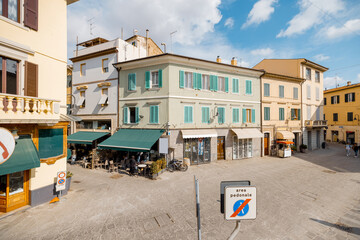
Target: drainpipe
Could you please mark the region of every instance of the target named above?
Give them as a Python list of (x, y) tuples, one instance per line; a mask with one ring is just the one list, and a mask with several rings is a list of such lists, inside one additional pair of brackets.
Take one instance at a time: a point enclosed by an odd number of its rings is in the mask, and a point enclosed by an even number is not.
[[(262, 116), (262, 102), (263, 98), (262, 89), (263, 81), (262, 83), (262, 78), (265, 74), (267, 72), (263, 71), (263, 73), (260, 77), (260, 129), (262, 134), (263, 132), (263, 125), (262, 121), (263, 123)], [(261, 140), (261, 157), (265, 156), (264, 155), (264, 145), (263, 140), (264, 142), (264, 136)]]
[(120, 113), (119, 115), (120, 111), (120, 106), (119, 102), (120, 98), (120, 75), (121, 67), (118, 68), (115, 63), (114, 65), (113, 63), (114, 68), (118, 71), (118, 76), (117, 93), (117, 112), (116, 116), (117, 120), (117, 126), (116, 130), (119, 130), (120, 126)]
[(306, 80), (303, 80), (300, 84), (301, 88), (300, 86), (301, 92), (301, 117), (300, 115), (301, 119), (301, 129), (302, 133), (300, 146), (301, 144), (305, 144), (303, 142), (303, 135), (304, 131), (303, 133), (304, 124), (303, 124), (305, 120), (304, 121), (303, 115), (304, 117), (303, 108), (303, 82), (304, 84)]

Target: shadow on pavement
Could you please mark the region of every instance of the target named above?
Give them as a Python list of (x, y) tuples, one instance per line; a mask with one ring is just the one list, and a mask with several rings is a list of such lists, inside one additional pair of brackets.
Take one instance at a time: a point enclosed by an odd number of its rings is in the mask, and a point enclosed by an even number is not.
[(309, 219), (311, 220), (320, 223), (324, 225), (338, 229), (343, 231), (346, 232), (358, 235), (360, 235), (360, 228), (356, 227), (354, 227), (348, 226), (342, 223), (338, 223), (340, 222), (334, 224), (329, 222), (317, 219), (311, 218)]
[(343, 144), (333, 143), (329, 143), (329, 147), (325, 149), (321, 149), (309, 151), (306, 153), (295, 152), (294, 157), (304, 160), (329, 169), (333, 171), (327, 171), (327, 173), (346, 172), (360, 172), (360, 157), (354, 158), (354, 152), (350, 157), (346, 157), (345, 151), (345, 147)]

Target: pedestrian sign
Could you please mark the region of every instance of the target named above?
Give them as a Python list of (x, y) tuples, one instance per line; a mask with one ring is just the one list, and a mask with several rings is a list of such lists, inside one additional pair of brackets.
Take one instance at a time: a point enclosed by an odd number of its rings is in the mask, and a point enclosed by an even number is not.
[(229, 186), (225, 188), (225, 220), (237, 220), (256, 219), (256, 188), (249, 186)]

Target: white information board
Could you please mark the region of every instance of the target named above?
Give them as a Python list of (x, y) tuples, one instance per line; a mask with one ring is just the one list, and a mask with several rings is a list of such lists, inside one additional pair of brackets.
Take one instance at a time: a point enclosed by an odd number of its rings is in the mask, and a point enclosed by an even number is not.
[(225, 189), (225, 198), (224, 196), (225, 204), (225, 220), (243, 220), (256, 219), (256, 187), (250, 186), (227, 186)]
[(57, 180), (56, 187), (56, 191), (65, 190), (66, 188), (66, 171), (61, 171), (57, 173)]

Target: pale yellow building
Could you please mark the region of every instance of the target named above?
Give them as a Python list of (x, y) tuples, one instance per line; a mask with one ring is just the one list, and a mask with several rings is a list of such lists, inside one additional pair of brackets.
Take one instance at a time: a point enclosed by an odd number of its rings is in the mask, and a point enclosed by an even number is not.
[(324, 117), (328, 123), (328, 128), (326, 132), (326, 140), (334, 142), (343, 141), (352, 143), (359, 143), (360, 120), (359, 116), (360, 112), (359, 108), (360, 90), (360, 84), (352, 84), (349, 81), (346, 86), (330, 89), (324, 91)]
[(55, 185), (57, 173), (61, 171), (66, 171), (67, 140), (66, 135), (67, 124), (66, 117), (66, 85), (67, 39), (67, 5), (77, 1), (74, 0), (20, 0), (16, 1), (3, 1), (2, 10), (0, 16), (0, 116), (0, 126), (3, 130), (12, 132), (16, 142), (14, 153), (6, 155), (10, 157), (0, 165), (0, 212), (7, 212), (29, 204), (33, 206), (49, 201), (56, 196)]
[(262, 89), (261, 90), (262, 116), (262, 131), (264, 134), (264, 155), (277, 155), (276, 151), (277, 141), (293, 141), (298, 150), (302, 138), (301, 117), (301, 86), (306, 79), (270, 73), (266, 72), (261, 78)]

